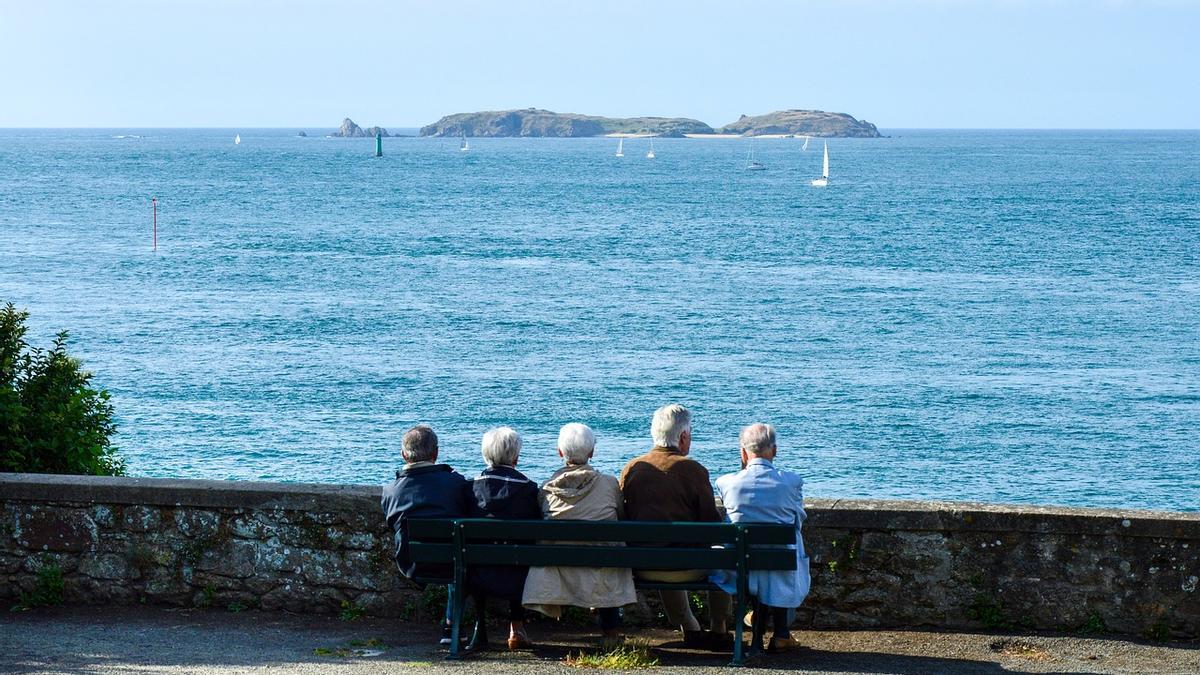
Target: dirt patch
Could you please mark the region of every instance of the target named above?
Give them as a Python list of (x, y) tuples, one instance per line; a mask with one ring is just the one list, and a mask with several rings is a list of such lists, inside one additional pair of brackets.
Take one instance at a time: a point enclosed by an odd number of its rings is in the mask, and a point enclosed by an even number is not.
[(992, 641), (989, 646), (992, 652), (1008, 656), (1040, 661), (1048, 660), (1052, 657), (1046, 649), (1026, 640), (1006, 638)]

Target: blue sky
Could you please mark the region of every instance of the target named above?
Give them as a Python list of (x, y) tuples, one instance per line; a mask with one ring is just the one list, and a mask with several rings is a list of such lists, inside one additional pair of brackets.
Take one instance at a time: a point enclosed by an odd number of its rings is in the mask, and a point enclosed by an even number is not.
[(0, 0), (0, 127), (114, 126), (335, 127), (345, 115), (366, 126), (417, 127), (450, 112), (528, 107), (597, 114), (692, 116), (714, 125), (780, 108), (812, 108), (846, 112), (888, 128), (1199, 128), (1200, 120), (1200, 2), (1184, 0), (924, 0), (808, 2), (611, 1), (389, 2), (114, 0), (91, 2)]

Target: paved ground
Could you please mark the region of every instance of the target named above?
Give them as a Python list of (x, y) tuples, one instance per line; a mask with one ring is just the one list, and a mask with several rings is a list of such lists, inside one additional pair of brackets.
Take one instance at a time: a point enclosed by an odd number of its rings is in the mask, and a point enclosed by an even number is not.
[[(494, 652), (462, 662), (447, 662), (435, 645), (436, 627), (377, 620), (346, 622), (333, 618), (304, 617), (270, 613), (128, 608), (112, 609), (53, 608), (0, 616), (0, 671), (19, 673), (192, 673), (223, 675), (234, 673), (325, 673), (373, 675), (422, 671), (456, 671), (463, 675), (516, 673), (527, 675), (556, 672), (579, 672), (563, 664), (564, 656), (592, 645), (593, 636), (581, 629), (559, 628), (544, 622), (531, 627), (531, 635), (541, 646), (529, 653)], [(804, 649), (787, 655), (763, 657), (743, 672), (779, 670), (820, 673), (908, 674), (941, 673), (991, 674), (1013, 672), (1115, 672), (1200, 673), (1200, 643), (1156, 644), (1125, 640), (1038, 635), (1030, 636), (894, 631), (799, 632)], [(702, 674), (729, 672), (727, 656), (682, 650), (668, 631), (641, 631), (638, 635), (649, 639), (661, 664), (651, 672)], [(337, 655), (337, 649), (368, 649), (363, 655)]]

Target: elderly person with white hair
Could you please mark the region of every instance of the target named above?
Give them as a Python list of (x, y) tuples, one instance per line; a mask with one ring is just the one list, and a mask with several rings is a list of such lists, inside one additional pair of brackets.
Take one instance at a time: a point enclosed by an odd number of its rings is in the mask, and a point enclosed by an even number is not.
[[(770, 425), (757, 423), (743, 428), (739, 440), (742, 471), (722, 476), (717, 481), (717, 487), (730, 521), (734, 523), (774, 523), (795, 525), (797, 568), (791, 571), (751, 571), (748, 576), (748, 591), (755, 599), (753, 613), (751, 651), (762, 651), (767, 619), (775, 625), (769, 651), (781, 651), (793, 648), (798, 644), (789, 635), (790, 612), (804, 601), (810, 589), (809, 559), (805, 553), (801, 529), (806, 516), (803, 506), (803, 481), (799, 475), (778, 469), (774, 465), (777, 449), (775, 429)], [(729, 571), (715, 574), (712, 580), (730, 591), (736, 587), (736, 576)]]
[[(595, 435), (587, 425), (572, 422), (561, 428), (557, 445), (557, 453), (566, 463), (541, 486), (540, 497), (542, 515), (548, 519), (595, 521), (615, 521), (621, 518), (623, 511), (621, 492), (616, 478), (599, 472), (589, 464), (595, 450)], [(619, 568), (549, 567), (531, 567), (526, 580), (523, 601), (524, 606), (555, 618), (561, 617), (563, 605), (597, 609), (605, 644), (610, 645), (620, 641), (621, 607), (638, 601), (631, 570)]]
[[(470, 484), (470, 517), (486, 517), (502, 519), (542, 519), (542, 513), (538, 501), (538, 486), (515, 468), (518, 463), (522, 440), (517, 432), (508, 427), (498, 427), (485, 433), (482, 440), (482, 456), (488, 467)], [(468, 587), (475, 601), (476, 621), (472, 637), (467, 647), (469, 651), (482, 650), (488, 646), (486, 619), (486, 602), (488, 597), (497, 597), (508, 601), (510, 629), (507, 643), (510, 650), (522, 649), (532, 646), (524, 629), (524, 611), (521, 603), (527, 568), (511, 566), (481, 566), (469, 568)]]
[[(707, 469), (698, 462), (688, 457), (691, 445), (691, 413), (684, 406), (673, 404), (662, 407), (654, 413), (650, 429), (654, 445), (650, 452), (632, 460), (625, 466), (620, 479), (627, 520), (687, 522), (721, 522), (723, 518), (717, 508)], [(686, 591), (661, 591), (664, 607), (671, 623), (681, 628), (686, 646), (723, 650), (733, 648), (728, 626), (731, 603), (729, 595), (719, 592), (709, 592), (710, 632), (702, 631), (692, 611)], [(667, 583), (685, 583), (707, 579), (710, 570), (692, 570), (635, 571), (635, 576), (651, 581)], [(680, 560), (686, 560), (686, 553), (681, 551)]]

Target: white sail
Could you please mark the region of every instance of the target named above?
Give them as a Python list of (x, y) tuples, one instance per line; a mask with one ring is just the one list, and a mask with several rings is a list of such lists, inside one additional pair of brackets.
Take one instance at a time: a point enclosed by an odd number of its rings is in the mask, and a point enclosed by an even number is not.
[(469, 144), (464, 134), (462, 137), (460, 145), (460, 151), (465, 152), (469, 150)]
[(616, 157), (624, 157), (623, 148), (623, 137), (619, 141), (618, 147), (616, 153)]
[(828, 185), (829, 169), (829, 161), (828, 144), (826, 140), (824, 147), (823, 168), (822, 177), (811, 180), (811, 185), (815, 187), (825, 187)]
[(237, 145), (241, 143), (240, 134), (236, 134), (238, 135), (235, 135), (235, 145)]
[(650, 148), (646, 156), (647, 159), (655, 159), (656, 157), (653, 146), (653, 137), (650, 140)]
[(802, 147), (802, 151), (806, 151), (808, 149), (810, 138), (809, 136), (804, 136), (804, 143)]

